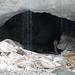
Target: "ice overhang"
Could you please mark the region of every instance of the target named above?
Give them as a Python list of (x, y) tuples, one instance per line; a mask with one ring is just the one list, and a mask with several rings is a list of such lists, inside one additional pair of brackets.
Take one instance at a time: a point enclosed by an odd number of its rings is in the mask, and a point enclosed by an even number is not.
[(21, 13), (28, 10), (32, 11), (36, 13), (36, 12), (43, 13), (44, 12), (49, 13), (53, 15), (55, 15), (59, 17), (66, 18), (70, 20), (75, 21), (75, 0), (0, 0), (0, 27), (2, 25), (9, 19), (13, 16), (17, 14)]

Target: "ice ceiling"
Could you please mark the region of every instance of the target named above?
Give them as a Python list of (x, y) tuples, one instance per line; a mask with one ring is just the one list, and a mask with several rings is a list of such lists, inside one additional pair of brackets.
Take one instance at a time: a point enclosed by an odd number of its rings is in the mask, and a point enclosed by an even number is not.
[(25, 11), (30, 10), (34, 12), (35, 12), (44, 13), (42, 12), (51, 13), (53, 15), (57, 15), (55, 16), (66, 18), (70, 20), (75, 21), (75, 0), (0, 0), (0, 26), (4, 24), (8, 19), (17, 14)]

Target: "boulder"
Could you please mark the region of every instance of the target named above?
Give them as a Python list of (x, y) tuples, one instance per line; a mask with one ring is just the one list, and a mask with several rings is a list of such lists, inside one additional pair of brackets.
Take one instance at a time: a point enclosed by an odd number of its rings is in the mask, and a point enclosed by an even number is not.
[(75, 50), (75, 32), (70, 32), (66, 31), (68, 32), (64, 32), (61, 37), (61, 39), (57, 47), (59, 48), (57, 49), (64, 50)]

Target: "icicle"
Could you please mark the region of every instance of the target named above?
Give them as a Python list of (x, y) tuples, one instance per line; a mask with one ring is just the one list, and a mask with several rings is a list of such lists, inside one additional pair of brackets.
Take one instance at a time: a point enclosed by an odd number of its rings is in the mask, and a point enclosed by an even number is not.
[(61, 35), (63, 31), (63, 19), (61, 17)]
[(32, 50), (32, 28), (33, 24), (32, 17), (32, 12), (30, 12), (30, 47)]
[[(61, 17), (61, 35), (63, 31), (63, 19)], [(61, 10), (61, 14), (63, 14), (63, 8), (62, 10), (63, 4), (61, 0), (61, 8), (60, 6)]]
[(27, 49), (29, 49), (29, 28), (28, 19), (29, 21), (28, 14), (28, 10), (27, 12)]
[(21, 38), (23, 46), (26, 48), (26, 40), (25, 42), (26, 36), (26, 30), (27, 26), (25, 25), (26, 23), (26, 13), (24, 13), (22, 14), (22, 18), (21, 22), (22, 20), (21, 26), (22, 24), (21, 29)]
[(67, 27), (68, 29), (67, 19), (65, 23), (67, 24), (65, 24), (66, 26), (66, 30), (68, 30)]
[(75, 22), (74, 20), (73, 30), (75, 31)]
[(32, 12), (28, 11), (27, 12), (27, 49), (32, 49), (32, 24), (33, 26), (32, 21)]

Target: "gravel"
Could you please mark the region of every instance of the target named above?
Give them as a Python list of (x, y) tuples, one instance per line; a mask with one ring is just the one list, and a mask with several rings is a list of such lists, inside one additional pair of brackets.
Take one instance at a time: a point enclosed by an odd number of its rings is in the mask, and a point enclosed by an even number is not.
[(0, 70), (0, 75), (55, 75), (57, 74), (52, 74), (51, 71), (53, 70), (47, 69), (41, 69), (29, 70), (25, 70), (21, 69), (17, 70), (10, 70), (10, 71), (6, 69), (2, 70)]

